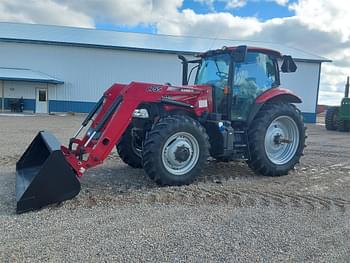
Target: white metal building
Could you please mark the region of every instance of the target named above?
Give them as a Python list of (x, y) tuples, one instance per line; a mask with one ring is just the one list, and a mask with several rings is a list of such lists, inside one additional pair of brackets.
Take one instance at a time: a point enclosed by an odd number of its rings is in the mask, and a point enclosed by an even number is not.
[(225, 46), (234, 46), (243, 44), (274, 49), (279, 51), (283, 54), (290, 55), (296, 60), (298, 68), (296, 73), (281, 75), (282, 86), (292, 90), (302, 98), (303, 103), (300, 107), (304, 114), (305, 122), (315, 122), (321, 67), (321, 62), (330, 62), (325, 58), (281, 45), (272, 43), (258, 42), (244, 42), (220, 39), (160, 35), (109, 31), (56, 26), (10, 23), (2, 22), (0, 26), (0, 89), (1, 105), (2, 109), (7, 109), (12, 99), (24, 97), (24, 109), (40, 113), (73, 111), (74, 112), (88, 112), (102, 94), (104, 90), (116, 82), (127, 83), (134, 81), (161, 83), (169, 82), (175, 85), (181, 85), (181, 64), (176, 54), (184, 54), (190, 57), (196, 53)]

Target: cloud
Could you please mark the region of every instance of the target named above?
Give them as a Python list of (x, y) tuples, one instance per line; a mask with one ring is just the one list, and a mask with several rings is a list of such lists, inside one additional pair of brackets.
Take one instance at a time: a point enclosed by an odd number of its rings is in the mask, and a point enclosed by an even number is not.
[(154, 24), (163, 19), (171, 19), (177, 16), (178, 10), (182, 5), (183, 0), (170, 0), (166, 1), (160, 0), (130, 0), (126, 1), (104, 0), (105, 1), (97, 0), (52, 0), (65, 5), (72, 10), (78, 10), (95, 19), (95, 21), (112, 23), (121, 25), (134, 26), (141, 24)]
[(255, 17), (248, 18), (244, 18), (237, 16), (232, 16), (232, 14), (223, 12), (219, 13), (201, 14), (196, 14), (192, 9), (186, 9), (179, 13), (176, 20), (168, 20), (166, 19), (158, 23), (158, 32), (165, 34), (185, 35), (200, 36), (209, 36), (215, 38), (229, 38), (240, 39), (245, 38), (261, 30), (260, 22)]
[(246, 5), (247, 3), (247, 1), (245, 0), (228, 0), (226, 5), (225, 8), (228, 9), (233, 9), (242, 7)]
[[(196, 2), (207, 5), (210, 10), (215, 11), (215, 6), (214, 8), (215, 3), (220, 2), (226, 3), (225, 4), (225, 9), (234, 9), (242, 7), (246, 5), (248, 0), (193, 0)], [(277, 0), (279, 1), (281, 0)]]
[[(329, 94), (325, 96), (320, 96), (320, 101), (324, 103), (331, 93), (337, 99), (343, 92), (343, 88), (346, 75), (350, 74), (350, 25), (348, 17), (350, 13), (350, 7), (347, 0), (300, 0), (292, 3), (286, 0), (193, 0), (212, 7), (211, 11), (205, 14), (199, 14), (191, 9), (182, 10), (184, 0), (130, 0), (126, 1), (106, 0), (40, 0), (29, 0), (25, 1), (17, 0), (0, 0), (0, 20), (88, 27), (94, 27), (95, 23), (103, 22), (128, 26), (149, 25), (155, 28), (157, 33), (199, 36), (218, 38), (227, 38), (239, 40), (260, 40), (280, 43), (335, 60), (333, 64), (326, 64), (322, 65), (321, 94)], [(241, 17), (228, 12), (248, 4), (251, 1), (273, 1), (290, 9), (295, 14), (290, 17), (269, 19), (261, 22), (257, 17)], [(213, 10), (217, 1), (225, 2), (226, 9), (220, 12)]]
[(288, 5), (286, 4), (290, 1), (288, 0), (271, 0), (277, 3), (279, 5), (283, 6)]
[(171, 19), (177, 16), (178, 10), (182, 5), (183, 0), (170, 0), (166, 1), (160, 0), (130, 0), (126, 1), (104, 0), (103, 1), (97, 0), (29, 0), (25, 1), (17, 0), (0, 0), (0, 21), (10, 21), (48, 24), (87, 27), (94, 27), (96, 22), (104, 22), (130, 26), (135, 26), (139, 24), (154, 24), (163, 19)]
[(39, 1), (31, 0), (24, 1), (8, 0), (0, 0), (0, 20), (3, 21), (24, 22), (31, 23), (41, 23), (45, 24), (66, 25), (71, 26), (90, 27), (94, 27), (94, 19), (90, 16), (84, 13), (79, 11), (73, 10), (64, 5), (48, 0)]
[(350, 38), (350, 27), (349, 18), (350, 6), (347, 0), (334, 0), (330, 1), (324, 0), (301, 0), (297, 3), (293, 3), (288, 7), (295, 12), (297, 17), (303, 24), (307, 25), (310, 29), (315, 29), (326, 32), (341, 33), (343, 42), (344, 41)]
[(194, 2), (197, 2), (205, 5), (209, 7), (209, 9), (214, 10), (214, 4), (216, 0), (194, 0)]
[(319, 104), (336, 105), (340, 105), (341, 100), (343, 97), (343, 93), (335, 93), (331, 91), (328, 91), (320, 90), (319, 95)]

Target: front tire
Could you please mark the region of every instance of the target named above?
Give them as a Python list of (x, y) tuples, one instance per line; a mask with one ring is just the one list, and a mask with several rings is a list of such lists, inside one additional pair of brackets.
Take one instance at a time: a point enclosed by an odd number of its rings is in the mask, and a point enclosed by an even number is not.
[(329, 107), (326, 112), (325, 121), (325, 125), (327, 130), (337, 130), (337, 122), (338, 114), (339, 110), (338, 107)]
[(277, 176), (286, 175), (299, 161), (302, 155), (305, 144), (305, 128), (300, 111), (293, 105), (285, 103), (276, 103), (274, 104), (266, 104), (263, 108), (257, 115), (251, 125), (248, 132), (249, 141), (249, 145), (251, 156), (250, 160), (247, 162), (250, 168), (255, 172), (265, 176)]
[(148, 176), (158, 184), (163, 186), (183, 185), (191, 183), (200, 173), (206, 162), (209, 155), (209, 140), (204, 128), (198, 121), (186, 116), (175, 115), (161, 119), (152, 129), (148, 134), (144, 144), (143, 152), (143, 160), (144, 168)]

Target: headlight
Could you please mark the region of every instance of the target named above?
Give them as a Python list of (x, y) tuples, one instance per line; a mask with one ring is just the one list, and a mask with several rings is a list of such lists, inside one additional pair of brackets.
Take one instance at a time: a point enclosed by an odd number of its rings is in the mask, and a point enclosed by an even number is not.
[(139, 118), (149, 118), (149, 114), (147, 110), (148, 109), (136, 109), (135, 111), (134, 109), (134, 113), (133, 111), (132, 117)]

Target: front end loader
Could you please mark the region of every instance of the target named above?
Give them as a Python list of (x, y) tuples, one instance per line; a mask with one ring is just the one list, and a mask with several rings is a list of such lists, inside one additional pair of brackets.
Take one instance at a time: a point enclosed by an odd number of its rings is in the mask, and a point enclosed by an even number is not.
[[(127, 85), (115, 84), (106, 91), (86, 118), (67, 146), (61, 145), (53, 135), (44, 131), (40, 131), (18, 162), (16, 168), (17, 172), (16, 187), (18, 213), (38, 209), (44, 206), (73, 198), (80, 192), (79, 178), (89, 169), (101, 164), (116, 146), (122, 161), (135, 168), (144, 168), (147, 175), (159, 185), (182, 185), (191, 183), (201, 172), (206, 163), (209, 155), (220, 161), (244, 160), (253, 171), (262, 175), (275, 176), (285, 175), (298, 163), (303, 151), (305, 140), (305, 130), (300, 111), (293, 105), (302, 101), (290, 91), (280, 87), (280, 72), (294, 72), (297, 67), (290, 56), (283, 56), (277, 51), (254, 47), (240, 46), (208, 51), (199, 55), (197, 59), (188, 61), (185, 57), (180, 56), (183, 66), (183, 85), (179, 86), (134, 82)], [(195, 85), (188, 85), (188, 67), (192, 63), (197, 71)], [(280, 70), (278, 60), (283, 62)]]
[[(184, 88), (133, 82), (128, 85), (115, 84), (105, 92), (103, 96), (88, 115), (75, 135), (69, 142), (69, 147), (61, 146), (55, 137), (48, 132), (40, 131), (17, 163), (16, 169), (17, 173), (16, 185), (17, 209), (18, 213), (40, 208), (48, 204), (61, 202), (72, 198), (80, 192), (80, 184), (78, 178), (82, 176), (85, 171), (102, 163), (108, 156), (127, 129), (134, 115), (138, 117), (142, 114), (142, 110), (135, 110), (141, 103), (158, 103), (166, 108), (185, 108), (193, 110), (193, 113), (200, 117), (209, 107), (201, 108), (195, 107), (196, 103), (201, 97), (205, 98), (209, 92), (209, 87)], [(91, 125), (86, 133), (81, 139), (77, 138), (81, 132), (91, 121)], [(186, 96), (183, 101), (170, 99), (166, 96), (180, 97)]]

